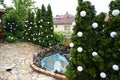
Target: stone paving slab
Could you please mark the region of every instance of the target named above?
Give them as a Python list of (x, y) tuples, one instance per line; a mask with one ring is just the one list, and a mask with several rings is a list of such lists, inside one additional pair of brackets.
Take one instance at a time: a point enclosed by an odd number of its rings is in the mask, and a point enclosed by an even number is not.
[[(36, 73), (35, 70), (34, 72), (30, 66), (31, 61), (32, 63), (33, 54), (37, 52), (39, 50), (40, 50), (39, 46), (35, 45), (31, 43), (22, 43), (18, 42), (20, 43), (0, 43), (0, 80), (4, 78), (4, 80), (58, 80), (56, 79), (51, 77), (38, 73)], [(10, 70), (11, 71), (6, 71), (6, 70)]]

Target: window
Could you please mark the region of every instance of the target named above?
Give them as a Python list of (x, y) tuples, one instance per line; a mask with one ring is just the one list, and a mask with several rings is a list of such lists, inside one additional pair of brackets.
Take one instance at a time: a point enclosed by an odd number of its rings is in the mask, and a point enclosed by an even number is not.
[(70, 26), (64, 26), (64, 31), (66, 32), (70, 32)]

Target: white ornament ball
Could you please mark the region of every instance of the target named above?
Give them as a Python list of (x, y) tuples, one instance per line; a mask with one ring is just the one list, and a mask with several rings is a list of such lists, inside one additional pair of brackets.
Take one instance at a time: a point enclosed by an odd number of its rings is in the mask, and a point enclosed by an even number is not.
[(117, 9), (116, 9), (112, 11), (112, 15), (115, 16), (119, 15), (120, 11)]
[(78, 66), (77, 69), (77, 70), (81, 72), (82, 70), (83, 72), (83, 67), (82, 66)]
[(113, 38), (118, 34), (114, 31), (110, 33), (110, 36)]
[(10, 38), (13, 39), (13, 37)]
[(80, 14), (83, 18), (84, 17), (86, 16), (86, 11), (81, 11)]
[(97, 56), (99, 54), (96, 52), (92, 52), (92, 56)]
[(83, 34), (80, 30), (77, 34), (78, 37), (82, 37), (83, 35)]
[(77, 50), (78, 52), (82, 52), (83, 50), (83, 48), (82, 47), (78, 47)]
[(119, 66), (115, 64), (112, 66), (113, 70), (118, 71), (119, 70)]
[(100, 75), (101, 78), (106, 78), (106, 74), (103, 72), (101, 72)]
[(72, 26), (76, 25), (75, 21), (74, 23), (73, 21)]
[(51, 45), (51, 43), (48, 44)]
[(48, 38), (48, 36), (45, 37)]
[(93, 28), (97, 28), (98, 27), (98, 23), (94, 22), (92, 25)]
[(69, 45), (71, 48), (74, 47), (74, 43), (70, 43)]

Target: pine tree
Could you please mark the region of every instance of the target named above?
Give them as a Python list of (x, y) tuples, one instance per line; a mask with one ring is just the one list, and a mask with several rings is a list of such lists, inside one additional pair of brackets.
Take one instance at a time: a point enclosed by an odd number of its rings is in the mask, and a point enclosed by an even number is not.
[[(74, 27), (74, 32), (72, 35), (71, 40), (70, 47), (72, 47), (70, 54), (70, 62), (68, 67), (67, 68), (66, 76), (71, 80), (118, 80), (120, 77), (119, 67), (120, 65), (120, 57), (119, 59), (120, 53), (120, 27), (119, 29), (120, 21), (119, 6), (120, 2), (119, 0), (113, 1), (112, 1), (110, 5), (110, 9), (113, 10), (117, 8), (117, 11), (110, 11), (111, 14), (115, 14), (114, 16), (112, 15), (110, 15), (110, 17), (109, 21), (105, 23), (105, 22), (101, 20), (104, 20), (104, 14), (101, 13), (101, 14), (95, 17), (95, 11), (93, 6), (88, 2), (83, 2), (83, 0), (78, 0), (77, 14), (75, 20), (76, 24)], [(117, 13), (119, 14), (116, 15), (116, 12)], [(106, 26), (103, 26), (104, 25)]]

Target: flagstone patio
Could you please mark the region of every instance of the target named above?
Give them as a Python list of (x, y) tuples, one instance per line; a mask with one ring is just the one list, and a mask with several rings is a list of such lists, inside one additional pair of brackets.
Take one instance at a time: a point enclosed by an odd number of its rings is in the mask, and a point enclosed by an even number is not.
[(57, 80), (57, 79), (41, 74), (34, 71), (33, 70), (30, 66), (30, 62), (31, 64), (33, 60), (33, 54), (37, 52), (41, 49), (40, 47), (31, 43), (23, 43), (17, 42), (19, 43), (0, 43), (0, 80)]

